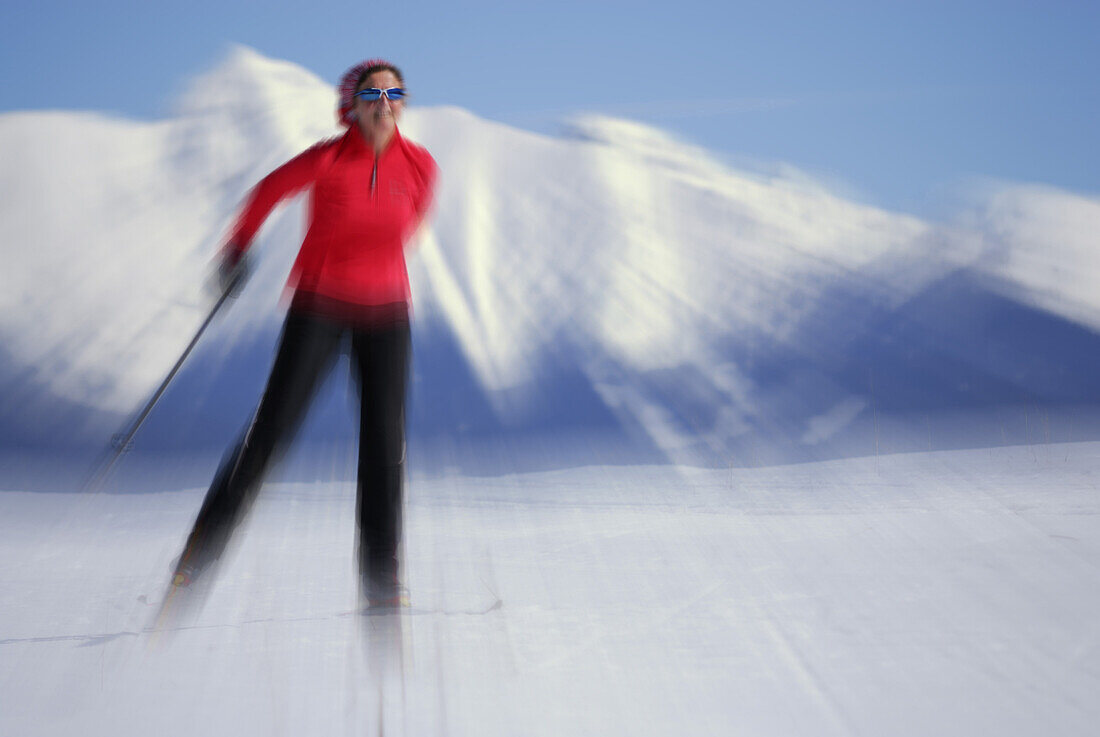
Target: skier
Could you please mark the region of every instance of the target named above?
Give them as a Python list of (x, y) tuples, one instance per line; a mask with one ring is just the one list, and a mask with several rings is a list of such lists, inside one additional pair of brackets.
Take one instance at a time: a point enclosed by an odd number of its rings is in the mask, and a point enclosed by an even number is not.
[(360, 401), (360, 425), (357, 488), (358, 561), (362, 593), (371, 607), (407, 604), (398, 558), (402, 522), (406, 386), (410, 359), (409, 286), (403, 250), (428, 211), (438, 170), (427, 150), (404, 139), (397, 128), (406, 99), (402, 72), (388, 61), (372, 58), (347, 70), (339, 87), (338, 119), (347, 129), (343, 135), (317, 144), (270, 173), (252, 190), (219, 258), (223, 288), (237, 291), (248, 272), (248, 245), (276, 203), (311, 187), (309, 226), (286, 288), (292, 297), (269, 379), (253, 419), (217, 471), (173, 573), (172, 587), (187, 587), (220, 557), (234, 529), (256, 494), (266, 471), (288, 447), (315, 393), (347, 339)]

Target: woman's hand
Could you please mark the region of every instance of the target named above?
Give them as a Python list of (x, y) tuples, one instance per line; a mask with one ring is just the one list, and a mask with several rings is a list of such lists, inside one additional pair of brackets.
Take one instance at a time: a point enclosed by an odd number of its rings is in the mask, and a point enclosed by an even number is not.
[(218, 273), (219, 283), (223, 294), (228, 293), (230, 297), (237, 297), (251, 273), (251, 269), (247, 253), (231, 243), (222, 252)]

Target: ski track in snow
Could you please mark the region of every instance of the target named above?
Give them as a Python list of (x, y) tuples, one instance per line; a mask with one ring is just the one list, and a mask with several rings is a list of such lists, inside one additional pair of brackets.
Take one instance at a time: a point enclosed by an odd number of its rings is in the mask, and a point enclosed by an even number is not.
[(1085, 734), (1100, 716), (1094, 697), (1100, 678), (1100, 527), (1094, 470), (1100, 443), (887, 456), (768, 468), (713, 470), (669, 466), (585, 468), (487, 478), (412, 473), (405, 550), (415, 615), (398, 618), (353, 617), (351, 477), (312, 484), (269, 483), (195, 622), (153, 635), (147, 631), (169, 564), (201, 498), (201, 489), (138, 495), (0, 493), (0, 734), (376, 734), (493, 735), (835, 734), (856, 735)]

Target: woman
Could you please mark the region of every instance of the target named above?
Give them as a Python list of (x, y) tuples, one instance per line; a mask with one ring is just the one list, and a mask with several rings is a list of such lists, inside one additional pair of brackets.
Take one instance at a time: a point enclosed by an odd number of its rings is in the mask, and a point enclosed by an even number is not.
[(403, 249), (423, 219), (430, 203), (437, 169), (428, 151), (402, 138), (397, 126), (406, 102), (402, 72), (386, 60), (374, 59), (352, 67), (341, 80), (338, 117), (347, 130), (342, 136), (315, 145), (265, 177), (252, 191), (222, 253), (223, 285), (235, 290), (247, 268), (244, 256), (255, 233), (276, 203), (306, 188), (312, 188), (308, 229), (287, 286), (293, 295), (271, 374), (253, 420), (233, 451), (223, 459), (174, 571), (173, 586), (186, 586), (220, 557), (234, 528), (255, 495), (265, 472), (291, 441), (317, 389), (349, 336), (352, 366), (360, 397), (357, 517), (359, 535), (358, 558), (362, 590), (371, 606), (390, 606), (404, 603), (397, 553), (402, 527), (402, 492), (405, 451), (405, 399), (410, 350), (409, 287)]

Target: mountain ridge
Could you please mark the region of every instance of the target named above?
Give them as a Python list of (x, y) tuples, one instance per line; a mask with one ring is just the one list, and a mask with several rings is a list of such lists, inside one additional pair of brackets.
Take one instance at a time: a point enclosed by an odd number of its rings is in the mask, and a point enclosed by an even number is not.
[[(898, 335), (916, 335), (932, 351), (944, 335), (959, 340), (968, 383), (988, 385), (976, 407), (1043, 400), (1059, 359), (1027, 363), (1021, 372), (989, 363), (988, 355), (1026, 356), (1027, 350), (989, 351), (989, 335), (953, 331), (954, 316), (928, 306), (927, 294), (954, 294), (955, 306), (1049, 319), (1052, 330), (1092, 356), (1100, 302), (1079, 285), (1067, 299), (1051, 288), (1061, 271), (1048, 260), (1071, 255), (1080, 267), (1076, 284), (1085, 285), (1096, 264), (1080, 235), (1098, 218), (1088, 197), (1004, 188), (951, 224), (932, 223), (847, 200), (797, 177), (764, 177), (727, 168), (703, 151), (646, 125), (599, 116), (578, 116), (560, 138), (516, 130), (452, 106), (421, 108), (413, 105), (401, 130), (430, 149), (443, 170), (433, 219), (410, 254), (417, 356), (411, 434), (427, 443), (475, 436), (485, 441), (598, 433), (677, 462), (735, 463), (754, 442), (779, 460), (866, 450), (866, 425), (887, 399), (856, 378), (862, 350), (896, 373), (893, 391), (917, 397), (944, 390), (933, 366), (909, 359)], [(274, 167), (320, 138), (335, 134), (335, 92), (311, 72), (238, 48), (223, 63), (191, 84), (173, 118), (152, 123), (95, 119), (101, 145), (80, 146), (85, 113), (16, 113), (0, 116), (0, 131), (19, 129), (22, 150), (0, 154), (0, 183), (14, 195), (0, 205), (1, 236), (9, 264), (1, 325), (4, 389), (39, 416), (27, 420), (11, 406), (0, 413), (0, 441), (7, 445), (93, 442), (145, 399), (203, 316), (211, 258), (246, 190)], [(249, 289), (213, 327), (160, 410), (166, 419), (147, 433), (153, 446), (218, 444), (240, 424), (261, 384), (281, 320), (281, 287), (300, 242), (304, 214), (301, 200), (275, 211), (255, 244), (258, 268)], [(347, 401), (331, 389), (306, 437), (328, 437), (324, 422), (343, 428)], [(1092, 402), (1100, 387), (1079, 379), (1060, 401)], [(222, 396), (239, 398), (190, 408), (186, 393)], [(1051, 233), (1063, 233), (1062, 251), (1044, 253)], [(47, 115), (51, 136), (26, 124)], [(60, 218), (42, 203), (71, 203)], [(1087, 327), (1086, 332), (1053, 329), (1064, 321)], [(972, 441), (993, 443), (995, 433), (981, 431)], [(1059, 212), (1076, 225), (1057, 231)], [(72, 429), (72, 438), (57, 438), (57, 427)], [(967, 407), (966, 392), (949, 394)], [(475, 400), (451, 402), (453, 392)]]

